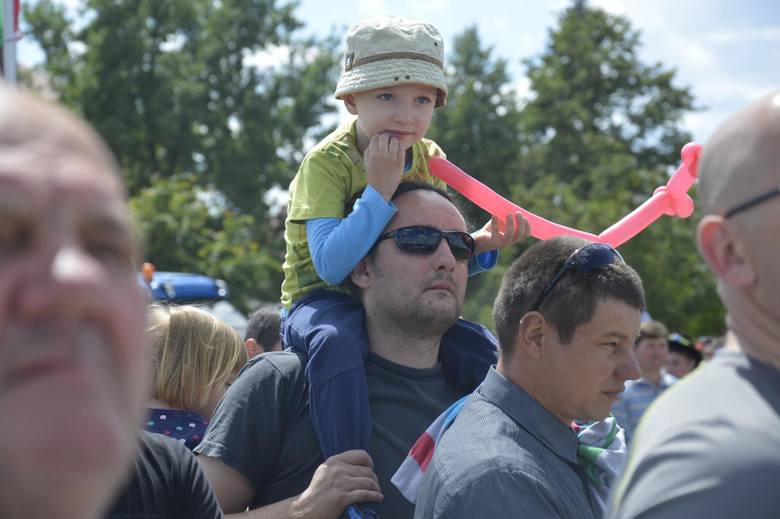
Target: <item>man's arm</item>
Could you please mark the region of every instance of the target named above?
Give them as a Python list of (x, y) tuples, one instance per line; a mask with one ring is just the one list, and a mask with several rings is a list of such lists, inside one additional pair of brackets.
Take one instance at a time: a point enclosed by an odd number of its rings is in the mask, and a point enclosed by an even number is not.
[(199, 455), (197, 459), (206, 476), (223, 511), (228, 514), (240, 512), (246, 510), (254, 494), (252, 487), (248, 479), (239, 472), (220, 460), (211, 456)]
[(497, 470), (482, 475), (477, 479), (458, 485), (440, 484), (434, 496), (422, 494), (431, 487), (423, 486), (415, 511), (415, 519), (473, 519), (479, 517), (491, 518), (518, 517), (525, 519), (562, 519), (560, 512), (555, 506), (556, 496), (551, 495), (550, 491), (535, 478), (517, 471)]
[(364, 502), (377, 502), (383, 500), (373, 468), (372, 460), (366, 452), (354, 450), (345, 452), (330, 458), (319, 466), (306, 490), (300, 495), (267, 506), (242, 513), (250, 503), (253, 493), (250, 483), (242, 474), (216, 458), (201, 455), (198, 458), (224, 511), (232, 517), (250, 519), (337, 519), (349, 505)]

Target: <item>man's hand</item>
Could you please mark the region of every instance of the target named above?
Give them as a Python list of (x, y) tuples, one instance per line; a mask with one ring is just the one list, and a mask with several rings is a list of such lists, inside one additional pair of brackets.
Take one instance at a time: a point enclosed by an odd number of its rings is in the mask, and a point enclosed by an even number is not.
[(373, 470), (373, 462), (368, 453), (362, 450), (350, 450), (329, 458), (318, 467), (308, 487), (291, 505), (291, 517), (298, 519), (337, 519), (349, 505), (364, 502), (378, 502), (383, 500), (376, 475)]
[(505, 221), (496, 216), (492, 216), (491, 220), (485, 224), (482, 228), (472, 234), (475, 241), (477, 254), (502, 248), (516, 243), (520, 240), (526, 238), (530, 233), (530, 225), (520, 212), (512, 214), (508, 214)]
[(398, 138), (389, 133), (378, 133), (372, 137), (364, 153), (364, 162), (366, 171), (367, 183), (377, 190), (386, 201), (390, 201), (402, 177), (405, 157), (405, 152)]

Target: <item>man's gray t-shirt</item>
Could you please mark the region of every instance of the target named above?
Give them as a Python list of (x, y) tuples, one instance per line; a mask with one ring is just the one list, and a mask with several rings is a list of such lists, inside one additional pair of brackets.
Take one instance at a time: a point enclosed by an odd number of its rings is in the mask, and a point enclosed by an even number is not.
[[(318, 465), (323, 461), (309, 416), (307, 386), (304, 373), (305, 359), (293, 353), (275, 352), (253, 359), (230, 388), (214, 414), (202, 443), (194, 451), (217, 458), (244, 475), (250, 482), (256, 493), (249, 508), (265, 506), (299, 494), (306, 489)], [(375, 509), (385, 519), (413, 518), (414, 508), (389, 481), (391, 477), (417, 439), (437, 416), (465, 393), (447, 378), (440, 364), (430, 369), (415, 369), (399, 365), (370, 354), (365, 364), (373, 426), (370, 450), (384, 499)]]
[(608, 517), (613, 518), (746, 518), (780, 517), (780, 371), (738, 352), (721, 351), (713, 361), (677, 383), (660, 397), (642, 420), (630, 452), (626, 470), (617, 490)]

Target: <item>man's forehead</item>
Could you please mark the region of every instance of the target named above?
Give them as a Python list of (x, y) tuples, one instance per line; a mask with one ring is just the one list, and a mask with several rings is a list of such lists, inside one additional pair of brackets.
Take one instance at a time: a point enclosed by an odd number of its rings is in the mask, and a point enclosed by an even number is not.
[(8, 150), (0, 150), (0, 202), (7, 210), (10, 205), (23, 205), (35, 213), (54, 213), (61, 208), (68, 207), (70, 211), (80, 213), (87, 218), (109, 222), (118, 227), (131, 226), (131, 220), (123, 189), (117, 176), (110, 172), (105, 171), (105, 167), (92, 157), (86, 157), (70, 154), (63, 154), (59, 160), (50, 160), (40, 157), (23, 159), (20, 155)]
[(395, 216), (388, 226), (387, 230), (413, 225), (429, 226), (443, 230), (455, 230), (466, 231), (465, 221), (455, 206), (448, 200), (435, 191), (418, 189), (401, 194), (393, 202), (398, 210)]
[(94, 156), (77, 151), (71, 151), (63, 149), (51, 149), (29, 148), (20, 146), (12, 148), (0, 147), (0, 180), (8, 185), (27, 186), (50, 186), (57, 189), (65, 189), (78, 187), (85, 188), (91, 186), (96, 189), (113, 191), (122, 196), (124, 192), (121, 182), (112, 165), (104, 162)]
[(624, 302), (615, 298), (610, 297), (605, 299), (599, 299), (592, 317), (590, 321), (584, 324), (593, 332), (603, 336), (611, 336), (618, 337), (633, 341), (638, 336), (640, 327), (641, 317), (641, 311)]

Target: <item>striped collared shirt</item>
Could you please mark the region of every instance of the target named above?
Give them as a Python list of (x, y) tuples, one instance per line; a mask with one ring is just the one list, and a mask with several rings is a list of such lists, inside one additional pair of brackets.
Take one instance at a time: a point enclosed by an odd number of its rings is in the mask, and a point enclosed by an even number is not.
[(574, 431), (554, 416), (529, 395), (491, 368), (485, 380), (469, 399), (450, 428), (442, 438), (429, 465), (417, 498), (416, 519), (459, 519), (520, 517), (533, 519), (566, 518), (591, 519), (600, 515), (598, 506), (592, 498), (585, 472), (577, 463), (578, 440)]
[(642, 416), (653, 400), (677, 381), (676, 377), (662, 371), (658, 384), (654, 384), (643, 378), (627, 381), (625, 385), (625, 390), (620, 395), (620, 400), (614, 403), (611, 410), (620, 425), (625, 431), (626, 441), (630, 441)]

